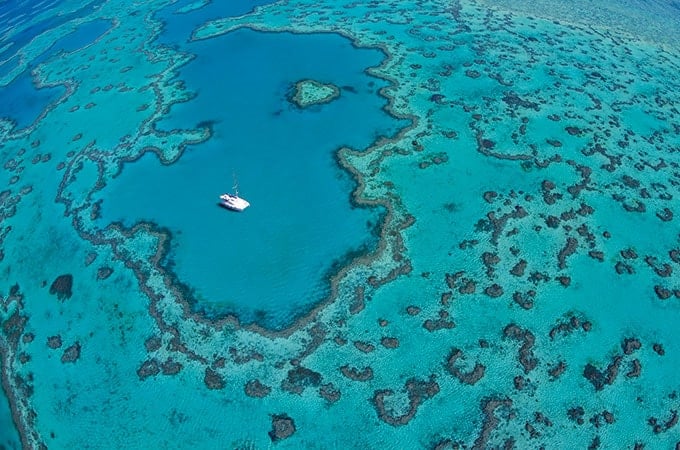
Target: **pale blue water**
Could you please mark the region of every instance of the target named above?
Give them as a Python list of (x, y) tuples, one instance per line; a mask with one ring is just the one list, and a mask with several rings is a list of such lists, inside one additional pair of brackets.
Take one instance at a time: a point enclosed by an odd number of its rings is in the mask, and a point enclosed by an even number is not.
[[(346, 1), (123, 2), (113, 1), (5, 2), (0, 7), (0, 307), (0, 361), (5, 392), (0, 399), (0, 448), (416, 448), (675, 448), (680, 444), (677, 323), (680, 318), (680, 93), (680, 15), (675, 1), (460, 0), (360, 4)], [(299, 109), (290, 101), (294, 83), (306, 79), (337, 85), (342, 95), (329, 103)], [(217, 195), (231, 190), (233, 172), (252, 207), (235, 214), (217, 206)]]

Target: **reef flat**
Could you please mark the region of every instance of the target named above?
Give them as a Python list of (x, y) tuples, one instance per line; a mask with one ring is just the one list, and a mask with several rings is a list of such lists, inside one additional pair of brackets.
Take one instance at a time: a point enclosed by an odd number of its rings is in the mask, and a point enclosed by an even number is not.
[(297, 81), (294, 86), (294, 93), (292, 97), (292, 102), (297, 106), (301, 108), (306, 108), (312, 106), (331, 102), (340, 96), (340, 89), (336, 86), (332, 84), (327, 84), (321, 83), (315, 80), (307, 80), (309, 79)]
[[(523, 2), (457, 1), (372, 2), (288, 0), (221, 17), (200, 14), (215, 3), (151, 1), (134, 7), (115, 2), (100, 3), (78, 21), (109, 20), (113, 27), (89, 43), (29, 68), (36, 88), (62, 86), (62, 97), (43, 99), (38, 118), (25, 127), (9, 116), (0, 128), (4, 172), (1, 217), (2, 280), (0, 305), (2, 381), (17, 434), (3, 439), (11, 447), (186, 447), (188, 442), (200, 448), (374, 448), (399, 443), (404, 448), (675, 448), (680, 441), (676, 372), (680, 359), (676, 328), (680, 309), (680, 155), (680, 51), (674, 41), (656, 40), (652, 25), (677, 24), (677, 16), (609, 21), (610, 14), (573, 17), (543, 7), (534, 14)], [(348, 38), (357, 49), (378, 48), (386, 57), (365, 72), (384, 83), (377, 93), (400, 131), (358, 148), (343, 146), (333, 157), (355, 182), (348, 184), (354, 206), (380, 206), (384, 211), (375, 248), (349, 257), (330, 277), (329, 292), (283, 329), (240, 323), (237, 315), (215, 318), (196, 311), (166, 263), (177, 238), (163, 223), (136, 221), (124, 225), (103, 223), (101, 194), (113, 186), (122, 166), (152, 152), (168, 167), (181, 165), (192, 149), (216, 139), (212, 124), (171, 118), (200, 95), (180, 73), (194, 58), (188, 48), (157, 41), (165, 23), (152, 13), (165, 8), (202, 21), (191, 29), (191, 43), (209, 42), (241, 32), (302, 35), (328, 33)], [(30, 62), (71, 29), (57, 26), (21, 43), (21, 57), (5, 56), (17, 69), (2, 69), (4, 87), (27, 70)]]

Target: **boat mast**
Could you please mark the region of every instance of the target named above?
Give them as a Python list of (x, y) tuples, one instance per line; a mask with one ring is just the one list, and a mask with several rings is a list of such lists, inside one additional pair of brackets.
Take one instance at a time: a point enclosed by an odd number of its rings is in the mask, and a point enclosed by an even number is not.
[(233, 172), (234, 186), (233, 185), (234, 192), (236, 197), (238, 197), (238, 183), (235, 172)]

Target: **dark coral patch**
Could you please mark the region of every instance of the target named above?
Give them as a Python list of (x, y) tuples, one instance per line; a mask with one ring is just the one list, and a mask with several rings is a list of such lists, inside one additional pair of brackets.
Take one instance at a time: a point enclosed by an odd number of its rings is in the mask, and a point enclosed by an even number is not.
[(670, 290), (664, 287), (659, 285), (654, 285), (654, 290), (658, 298), (662, 300), (666, 300), (671, 297), (672, 293)]
[(584, 408), (581, 406), (577, 406), (571, 408), (567, 410), (567, 417), (572, 421), (580, 425), (584, 424), (584, 418), (583, 418), (585, 414)]
[(56, 336), (52, 336), (48, 337), (47, 344), (50, 349), (56, 349), (61, 347), (62, 345), (62, 340), (60, 335), (54, 335)]
[(488, 203), (492, 203), (498, 196), (498, 194), (496, 192), (492, 191), (486, 191), (483, 195), (484, 200)]
[(432, 375), (428, 381), (423, 381), (413, 378), (406, 381), (405, 388), (409, 402), (408, 410), (402, 414), (396, 415), (386, 406), (385, 401), (386, 398), (394, 395), (394, 391), (387, 389), (379, 390), (375, 391), (372, 401), (380, 419), (386, 423), (393, 426), (402, 426), (408, 424), (415, 415), (419, 406), (426, 400), (430, 399), (440, 391), (439, 386)]
[[(484, 417), (481, 431), (476, 439), (472, 448), (477, 449), (488, 448), (489, 440), (493, 431), (500, 425), (500, 421), (496, 415), (495, 412), (500, 409), (509, 409), (512, 405), (513, 401), (509, 398), (502, 398), (490, 397), (482, 400), (481, 403), (481, 409)], [(509, 448), (515, 447), (512, 444)]]
[(57, 277), (53, 282), (50, 287), (49, 292), (53, 295), (57, 295), (59, 300), (64, 300), (72, 297), (72, 292), (73, 276), (70, 274), (65, 274)]
[(247, 382), (244, 388), (245, 394), (250, 397), (257, 398), (263, 398), (269, 395), (271, 391), (271, 387), (262, 384), (259, 380), (255, 379)]
[(648, 419), (648, 423), (652, 428), (652, 429), (655, 434), (659, 434), (667, 431), (676, 426), (679, 420), (678, 410), (671, 410), (669, 418), (663, 422), (659, 419), (655, 417), (651, 417)]
[(634, 338), (625, 338), (621, 345), (625, 355), (630, 355), (641, 348), (641, 343), (639, 339), (632, 337)]
[(588, 254), (591, 258), (600, 261), (598, 262), (603, 262), (604, 260), (604, 254), (602, 251), (591, 250)]
[(61, 363), (72, 363), (77, 361), (80, 357), (81, 347), (79, 342), (76, 342), (65, 350), (61, 358)]
[(157, 350), (161, 348), (162, 342), (161, 338), (156, 336), (151, 336), (146, 340), (144, 344), (147, 351), (148, 352), (152, 352)]
[(154, 358), (150, 358), (152, 359), (147, 360), (141, 365), (137, 371), (137, 374), (140, 380), (144, 380), (148, 377), (158, 375), (160, 372), (158, 361)]
[(364, 353), (370, 353), (374, 351), (376, 347), (372, 344), (362, 341), (354, 341), (354, 346), (360, 351)]
[(557, 379), (566, 371), (567, 367), (566, 363), (564, 361), (560, 361), (556, 364), (555, 364), (549, 368), (548, 373), (550, 377), (550, 381), (553, 381)]
[(556, 278), (563, 287), (569, 287), (571, 283), (571, 278), (568, 276), (558, 276)]
[(456, 362), (460, 359), (464, 358), (463, 352), (459, 349), (455, 348), (451, 350), (446, 362), (446, 367), (450, 374), (459, 379), (463, 384), (474, 385), (484, 376), (486, 368), (483, 364), (476, 362), (473, 368), (467, 372), (461, 369)]
[(373, 369), (369, 366), (366, 367), (360, 370), (354, 367), (347, 365), (345, 365), (340, 368), (341, 373), (346, 377), (354, 381), (360, 381), (362, 382), (371, 380), (373, 377)]
[(680, 250), (676, 249), (673, 249), (669, 251), (669, 256), (671, 259), (673, 261), (678, 264), (680, 264)]
[(214, 390), (222, 390), (225, 386), (225, 382), (222, 376), (214, 370), (209, 367), (205, 369), (204, 383), (209, 389)]
[(618, 261), (615, 265), (615, 270), (618, 275), (627, 274), (633, 274), (635, 273), (635, 269), (629, 264), (622, 261)]
[(537, 111), (539, 111), (540, 107), (538, 103), (527, 100), (520, 97), (517, 93), (510, 91), (505, 94), (501, 100), (509, 106), (515, 108), (520, 107)]
[(665, 354), (665, 350), (662, 344), (656, 343), (654, 343), (653, 346), (653, 350), (660, 356), (664, 356)]
[(564, 247), (559, 251), (558, 256), (558, 266), (560, 270), (564, 270), (567, 266), (566, 262), (567, 258), (575, 253), (578, 246), (578, 241), (572, 237), (568, 237)]
[(444, 310), (440, 310), (439, 314), (439, 318), (434, 320), (432, 319), (428, 319), (424, 321), (423, 326), (426, 329), (430, 332), (432, 332), (444, 329), (450, 329), (455, 327), (455, 323), (451, 320), (449, 320), (449, 313)]
[(537, 292), (533, 290), (529, 290), (529, 291), (525, 293), (519, 292), (514, 292), (513, 297), (514, 302), (518, 304), (522, 309), (528, 310), (532, 308), (534, 304), (536, 293)]
[(393, 337), (384, 337), (382, 338), (381, 339), (381, 345), (386, 348), (390, 349), (394, 349), (398, 347), (399, 347), (399, 341), (397, 338)]
[(298, 366), (288, 371), (287, 379), (282, 380), (281, 388), (286, 391), (300, 395), (308, 386), (319, 386), (322, 379), (321, 374), (310, 369), (300, 366)]
[(528, 330), (522, 328), (515, 324), (509, 324), (504, 328), (503, 333), (504, 337), (523, 342), (519, 352), (519, 361), (525, 372), (527, 374), (537, 366), (538, 361), (533, 352), (533, 346), (535, 342), (535, 336)]
[(624, 375), (628, 378), (636, 378), (640, 376), (642, 367), (640, 361), (637, 359), (635, 359), (630, 362), (630, 368), (628, 372)]
[(362, 311), (365, 307), (365, 290), (364, 286), (357, 286), (355, 290), (355, 294), (351, 303), (349, 309), (350, 314), (357, 314)]
[(421, 310), (419, 307), (412, 305), (411, 305), (406, 308), (406, 310), (407, 314), (411, 316), (415, 316), (419, 314)]
[(600, 391), (607, 385), (611, 385), (615, 380), (618, 375), (619, 369), (622, 362), (622, 356), (615, 356), (604, 371), (599, 370), (593, 365), (589, 363), (585, 366), (583, 375), (594, 387), (596, 391)]
[(492, 298), (496, 298), (502, 296), (504, 292), (503, 287), (497, 284), (493, 284), (493, 285), (486, 287), (484, 291), (485, 295), (486, 295)]
[(577, 127), (573, 126), (567, 126), (569, 127), (565, 127), (565, 129), (570, 136), (582, 136), (585, 132), (585, 131)]
[(656, 257), (650, 256), (646, 256), (644, 260), (647, 264), (658, 276), (663, 278), (667, 278), (671, 276), (673, 272), (672, 266), (668, 263), (660, 263)]
[(323, 398), (330, 403), (334, 403), (338, 401), (341, 397), (341, 393), (332, 383), (322, 384), (319, 390), (319, 395)]
[(97, 274), (96, 276), (97, 280), (104, 280), (108, 278), (112, 275), (113, 271), (113, 269), (109, 267), (101, 267), (97, 270)]
[(558, 337), (572, 334), (580, 328), (587, 332), (590, 330), (590, 322), (579, 317), (572, 313), (570, 313), (561, 320), (558, 320), (557, 324), (550, 329), (549, 336), (551, 340), (553, 340)]
[(168, 358), (165, 362), (162, 363), (160, 367), (163, 375), (167, 375), (170, 376), (175, 375), (181, 371), (184, 366), (179, 362), (174, 361), (172, 358)]
[(268, 432), (270, 439), (274, 442), (286, 439), (293, 435), (296, 431), (296, 426), (294, 420), (286, 414), (284, 413), (282, 414), (278, 414), (272, 415), (272, 430)]
[(86, 255), (85, 262), (85, 266), (89, 266), (90, 265), (95, 261), (97, 257), (97, 253), (95, 252), (90, 252)]
[(430, 101), (439, 104), (443, 104), (443, 99), (444, 101), (445, 96), (441, 94), (434, 94), (430, 97)]

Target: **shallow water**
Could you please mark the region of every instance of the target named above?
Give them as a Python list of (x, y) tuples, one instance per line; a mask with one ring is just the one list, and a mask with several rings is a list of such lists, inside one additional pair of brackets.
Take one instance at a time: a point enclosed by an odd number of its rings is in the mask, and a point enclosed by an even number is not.
[[(292, 1), (285, 2), (166, 2), (44, 3), (45, 13), (2, 14), (3, 28), (16, 44), (2, 47), (2, 89), (39, 99), (2, 113), (21, 122), (0, 121), (0, 148), (3, 160), (0, 219), (1, 270), (0, 351), (8, 403), (0, 408), (4, 447), (97, 448), (336, 448), (539, 448), (673, 448), (680, 442), (677, 323), (680, 312), (680, 159), (678, 14), (674, 2), (570, 3), (477, 0), (369, 3)], [(294, 82), (306, 79), (338, 85), (342, 95), (329, 103), (301, 109), (289, 102)], [(251, 207), (240, 215), (217, 208), (215, 195), (230, 189), (234, 170)], [(64, 98), (48, 97), (37, 85), (57, 86)], [(48, 15), (56, 6), (70, 12), (62, 20)]]

